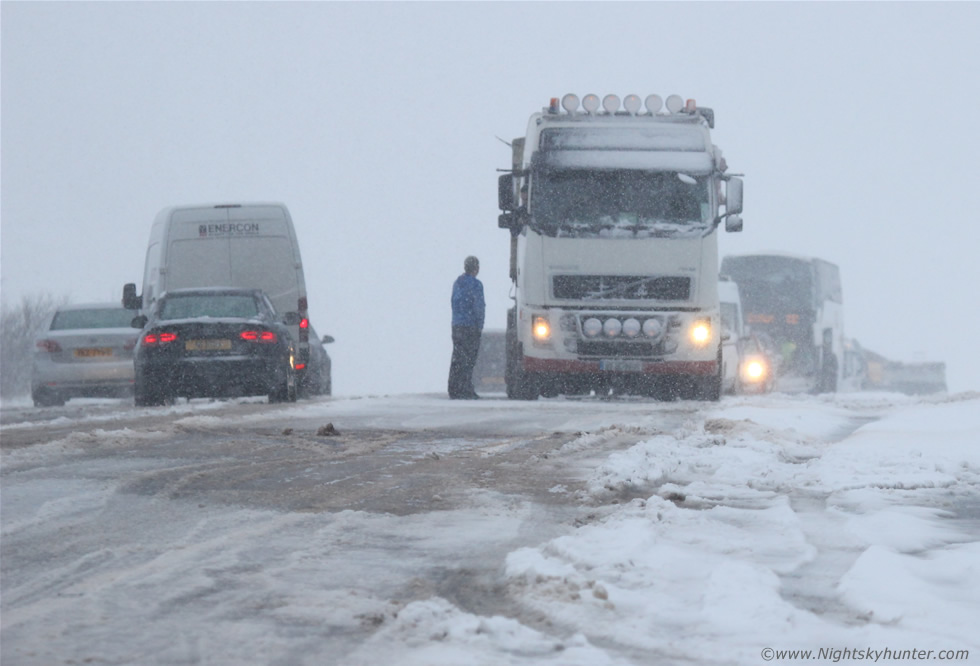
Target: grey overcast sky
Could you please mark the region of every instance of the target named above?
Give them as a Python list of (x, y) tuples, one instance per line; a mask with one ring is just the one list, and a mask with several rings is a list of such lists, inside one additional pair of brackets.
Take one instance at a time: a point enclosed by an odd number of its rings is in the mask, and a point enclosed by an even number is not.
[(158, 210), (179, 203), (285, 201), (294, 216), (305, 265), (313, 320), (320, 332), (332, 334), (336, 394), (444, 391), (451, 346), (449, 292), (467, 254), (479, 255), (488, 304), (487, 327), (503, 328), (508, 301), (508, 234), (496, 227), (496, 170), (509, 164), (509, 149), (499, 141), (523, 134), (528, 115), (563, 93), (680, 94), (716, 111), (715, 143), (722, 147), (732, 171), (745, 174), (745, 231), (721, 236), (721, 254), (770, 250), (818, 256), (840, 264), (844, 285), (847, 335), (896, 360), (945, 360), (951, 390), (980, 389), (980, 361), (977, 350), (980, 231), (973, 194), (979, 189), (980, 3), (737, 3), (443, 2), (437, 3), (3, 2), (2, 11), (2, 207), (0, 289), (5, 304), (39, 292), (69, 296), (74, 302), (119, 299), (123, 282), (139, 281), (151, 222)]

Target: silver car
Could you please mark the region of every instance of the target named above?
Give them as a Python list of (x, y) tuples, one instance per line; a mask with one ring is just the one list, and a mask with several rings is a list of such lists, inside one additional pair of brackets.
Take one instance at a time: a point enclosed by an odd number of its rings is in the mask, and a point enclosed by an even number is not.
[(47, 329), (36, 340), (33, 363), (32, 396), (35, 406), (49, 406), (62, 405), (71, 397), (123, 397), (132, 395), (134, 382), (133, 351), (140, 331), (132, 327), (133, 312), (113, 303), (103, 304), (86, 304), (62, 306), (55, 313)]

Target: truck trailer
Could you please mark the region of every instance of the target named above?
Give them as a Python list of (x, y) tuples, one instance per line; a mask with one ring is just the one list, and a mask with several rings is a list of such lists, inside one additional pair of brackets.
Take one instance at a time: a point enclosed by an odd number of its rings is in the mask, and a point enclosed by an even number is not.
[(711, 141), (715, 113), (675, 94), (664, 100), (657, 95), (620, 97), (569, 94), (530, 116), (525, 136), (512, 140), (512, 164), (498, 180), (499, 227), (509, 230), (514, 306), (508, 311), (505, 379), (508, 398), (532, 400), (541, 395), (616, 392), (639, 393), (660, 397), (718, 400), (721, 390), (721, 333), (718, 288), (718, 229), (723, 221), (727, 232), (741, 231), (742, 180), (729, 174), (722, 153)]

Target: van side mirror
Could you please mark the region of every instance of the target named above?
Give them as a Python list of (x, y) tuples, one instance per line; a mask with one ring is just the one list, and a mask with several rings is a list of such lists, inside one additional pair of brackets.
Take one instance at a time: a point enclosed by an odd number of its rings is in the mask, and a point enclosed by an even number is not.
[(294, 311), (292, 312), (288, 312), (284, 314), (282, 319), (283, 323), (290, 326), (299, 325), (302, 319), (300, 313)]
[(123, 291), (122, 304), (125, 309), (139, 310), (142, 306), (142, 297), (136, 295), (136, 287), (135, 283), (128, 283), (124, 285)]
[(335, 340), (332, 336), (328, 335), (323, 335), (321, 342), (325, 344), (333, 343)]
[(131, 320), (131, 327), (141, 329), (145, 327), (148, 321), (148, 317), (145, 315), (138, 315)]
[(508, 173), (501, 175), (498, 179), (498, 206), (501, 211), (514, 211), (517, 207), (517, 203), (515, 195), (515, 180), (513, 174)]

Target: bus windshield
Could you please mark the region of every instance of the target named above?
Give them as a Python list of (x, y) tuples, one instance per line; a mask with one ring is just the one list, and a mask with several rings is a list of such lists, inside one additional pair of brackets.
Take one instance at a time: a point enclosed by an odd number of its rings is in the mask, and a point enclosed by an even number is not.
[(769, 314), (802, 313), (811, 312), (815, 309), (814, 285), (811, 263), (790, 257), (768, 256), (751, 256), (747, 257), (726, 257), (722, 262), (721, 273), (730, 277), (739, 285), (743, 308), (746, 313)]
[(703, 232), (713, 221), (711, 216), (708, 177), (672, 172), (656, 172), (632, 170), (540, 170), (532, 176), (529, 209), (532, 229), (548, 236), (588, 238), (630, 238), (669, 237)]

